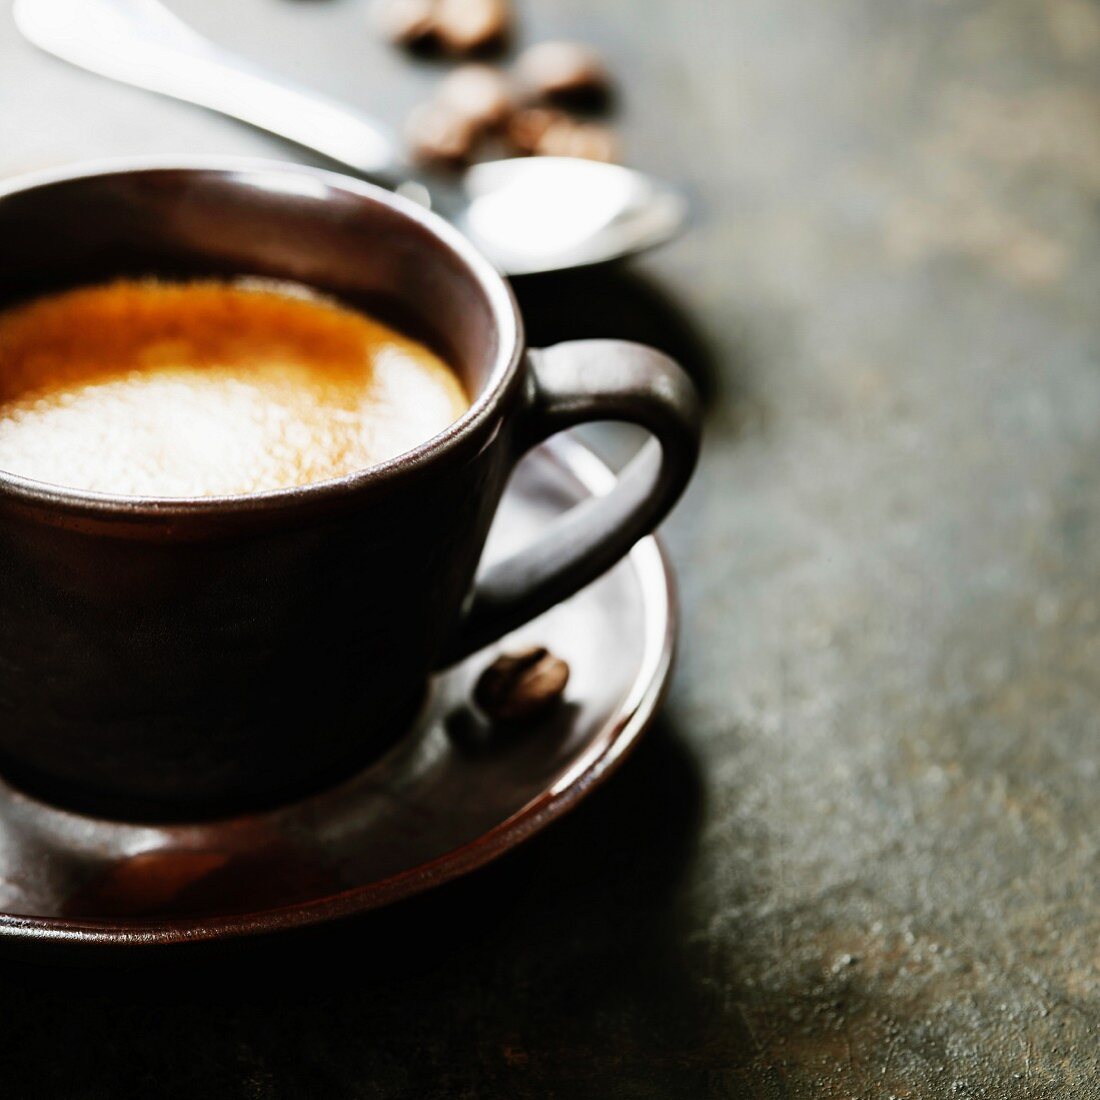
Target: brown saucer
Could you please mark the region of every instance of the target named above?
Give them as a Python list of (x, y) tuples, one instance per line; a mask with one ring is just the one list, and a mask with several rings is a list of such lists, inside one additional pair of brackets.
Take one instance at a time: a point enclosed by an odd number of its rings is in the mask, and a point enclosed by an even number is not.
[[(668, 567), (655, 538), (647, 538), (605, 577), (493, 648), (483, 651), (438, 679), (412, 733), (365, 771), (324, 793), (270, 812), (193, 825), (149, 826), (111, 821), (64, 811), (26, 796), (0, 781), (0, 942), (102, 947), (153, 946), (228, 939), (301, 927), (380, 907), (465, 874), (509, 850), (573, 806), (620, 762), (652, 718), (668, 680), (676, 631)], [(518, 470), (494, 528), (488, 554), (500, 554), (527, 540), (578, 499), (607, 487), (612, 475), (594, 455), (576, 442), (560, 438), (540, 448)], [(467, 705), (473, 681), (497, 651), (527, 644), (544, 644), (569, 662), (572, 672), (564, 704), (531, 727), (499, 734), (489, 730)]]

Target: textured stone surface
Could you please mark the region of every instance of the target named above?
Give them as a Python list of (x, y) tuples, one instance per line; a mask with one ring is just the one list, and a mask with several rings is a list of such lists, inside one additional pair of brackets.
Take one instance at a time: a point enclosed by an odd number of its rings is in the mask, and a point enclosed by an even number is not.
[[(710, 401), (709, 442), (698, 482), (667, 528), (682, 580), (686, 627), (678, 678), (662, 723), (616, 781), (571, 818), (500, 866), (402, 911), (248, 955), (170, 970), (115, 974), (3, 967), (7, 1094), (436, 1097), (1060, 1097), (1097, 1095), (1100, 1006), (1100, 672), (1100, 222), (1100, 7), (1092, 0), (735, 0), (531, 0), (521, 5), (521, 36), (589, 38), (621, 78), (626, 159), (689, 185), (698, 200), (698, 228), (679, 243), (622, 271), (539, 280), (519, 287), (537, 341), (600, 334), (651, 339), (686, 358)], [(189, 149), (287, 154), (284, 146), (231, 123), (92, 78), (33, 54), (0, 18), (0, 172), (87, 155)], [(356, 0), (179, 0), (177, 9), (223, 42), (397, 122), (438, 76), (373, 42)]]

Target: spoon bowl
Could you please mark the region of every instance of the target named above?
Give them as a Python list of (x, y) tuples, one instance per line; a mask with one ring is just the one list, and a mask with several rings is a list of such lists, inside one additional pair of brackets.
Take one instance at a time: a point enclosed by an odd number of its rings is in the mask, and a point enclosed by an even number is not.
[(624, 167), (571, 158), (511, 158), (474, 165), (462, 181), (466, 203), (453, 221), (501, 269), (515, 276), (595, 264), (652, 247), (672, 237), (686, 220), (686, 203), (680, 194), (651, 177)]

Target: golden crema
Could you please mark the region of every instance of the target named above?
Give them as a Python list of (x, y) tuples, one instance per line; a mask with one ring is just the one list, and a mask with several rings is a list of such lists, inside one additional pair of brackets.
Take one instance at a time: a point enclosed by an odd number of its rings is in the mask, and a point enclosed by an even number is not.
[(121, 281), (50, 295), (0, 313), (0, 469), (55, 485), (127, 495), (168, 497), (242, 494), (308, 484), (345, 475), (397, 456), (439, 433), (467, 410), (470, 402), (453, 370), (424, 345), (363, 314), (291, 286), (264, 282), (191, 282)]

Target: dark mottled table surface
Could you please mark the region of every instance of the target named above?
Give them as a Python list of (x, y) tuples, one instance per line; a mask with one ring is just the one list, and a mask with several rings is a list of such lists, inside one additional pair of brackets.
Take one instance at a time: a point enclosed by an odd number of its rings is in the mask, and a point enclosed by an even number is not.
[[(686, 604), (681, 667), (663, 718), (622, 773), (578, 812), (501, 865), (402, 910), (234, 958), (119, 974), (5, 963), (0, 971), (0, 1071), (5, 1095), (432, 1097), (1076, 1097), (1100, 1095), (1100, 362), (1100, 5), (1086, 0), (522, 0), (523, 36), (579, 35), (605, 48), (624, 85), (619, 112), (629, 158), (692, 189), (698, 224), (682, 241), (626, 269), (540, 280), (519, 287), (537, 342), (575, 335), (624, 335), (656, 342), (682, 357), (709, 401), (709, 439), (698, 482), (667, 528)], [(100, 81), (37, 54), (18, 40), (0, 3), (0, 173), (106, 153), (194, 150), (293, 155), (275, 141), (203, 112)], [(395, 121), (439, 76), (372, 41), (359, 0), (177, 0), (181, 13), (228, 45)]]

